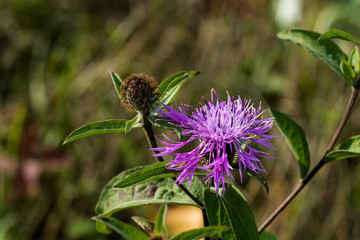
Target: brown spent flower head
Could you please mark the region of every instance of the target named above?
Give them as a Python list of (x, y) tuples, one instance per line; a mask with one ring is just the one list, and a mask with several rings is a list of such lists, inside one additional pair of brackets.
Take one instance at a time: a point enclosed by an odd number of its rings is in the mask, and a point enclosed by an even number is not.
[(125, 79), (122, 83), (120, 88), (121, 90), (121, 98), (122, 104), (127, 111), (129, 112), (140, 111), (143, 115), (147, 115), (157, 99), (155, 92), (158, 86), (157, 82), (154, 77), (148, 75), (143, 73), (138, 73), (136, 74), (132, 74)]

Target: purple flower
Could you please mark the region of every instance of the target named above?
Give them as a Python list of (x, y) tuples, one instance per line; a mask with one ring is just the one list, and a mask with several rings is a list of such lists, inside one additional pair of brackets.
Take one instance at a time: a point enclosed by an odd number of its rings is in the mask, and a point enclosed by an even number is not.
[[(240, 97), (236, 100), (228, 94), (227, 102), (219, 100), (215, 90), (212, 90), (210, 103), (203, 98), (205, 103), (197, 108), (187, 105), (183, 105), (174, 109), (165, 105), (166, 113), (162, 110), (157, 110), (167, 120), (172, 124), (182, 129), (184, 136), (189, 136), (189, 140), (182, 142), (174, 141), (163, 134), (168, 141), (160, 141), (166, 146), (151, 149), (162, 152), (153, 156), (163, 156), (169, 154), (176, 156), (168, 164), (167, 168), (182, 171), (176, 180), (176, 183), (180, 184), (188, 178), (190, 186), (196, 169), (208, 170), (206, 181), (213, 179), (217, 194), (221, 183), (225, 188), (225, 179), (228, 183), (228, 176), (234, 179), (230, 171), (232, 170), (231, 163), (234, 154), (237, 152), (240, 176), (242, 178), (242, 170), (249, 169), (257, 173), (266, 172), (259, 158), (270, 158), (266, 152), (256, 149), (254, 145), (261, 146), (267, 148), (274, 149), (270, 141), (274, 136), (266, 134), (271, 128), (273, 124), (273, 118), (266, 119), (260, 118), (261, 114), (261, 106), (254, 108), (250, 101), (245, 99), (242, 101)], [(192, 151), (180, 153), (176, 152), (179, 149), (193, 141), (200, 143)]]

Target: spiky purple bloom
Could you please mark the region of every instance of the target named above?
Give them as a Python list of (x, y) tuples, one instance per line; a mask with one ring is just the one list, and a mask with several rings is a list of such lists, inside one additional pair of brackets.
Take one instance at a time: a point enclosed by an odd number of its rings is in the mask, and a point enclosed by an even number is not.
[[(210, 103), (203, 98), (205, 104), (197, 108), (186, 105), (174, 109), (165, 105), (166, 113), (162, 110), (158, 110), (166, 120), (170, 121), (173, 125), (182, 129), (184, 136), (189, 136), (189, 140), (182, 142), (174, 141), (164, 135), (168, 142), (158, 140), (166, 146), (151, 149), (162, 152), (153, 156), (163, 156), (169, 154), (176, 155), (168, 164), (168, 168), (175, 170), (182, 170), (176, 181), (179, 185), (188, 178), (190, 186), (196, 169), (210, 170), (206, 177), (207, 181), (213, 179), (217, 194), (221, 183), (224, 188), (229, 176), (234, 179), (230, 171), (234, 168), (231, 167), (232, 156), (237, 152), (240, 176), (242, 178), (242, 170), (249, 169), (257, 173), (266, 172), (259, 158), (270, 158), (266, 152), (257, 149), (252, 146), (255, 144), (267, 148), (274, 149), (270, 141), (274, 136), (266, 134), (271, 128), (273, 124), (273, 118), (265, 119), (259, 118), (262, 114), (260, 104), (257, 109), (246, 98), (242, 101), (240, 97), (236, 100), (228, 94), (227, 102), (219, 100), (215, 90), (212, 90)], [(199, 143), (194, 149), (188, 152), (180, 153), (174, 152), (182, 147), (198, 139)], [(205, 158), (205, 164), (202, 163)]]

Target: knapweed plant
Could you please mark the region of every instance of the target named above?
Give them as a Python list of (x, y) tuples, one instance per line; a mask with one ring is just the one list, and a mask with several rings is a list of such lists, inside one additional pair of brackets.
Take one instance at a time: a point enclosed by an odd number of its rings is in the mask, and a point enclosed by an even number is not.
[[(271, 234), (263, 231), (307, 184), (324, 165), (334, 160), (360, 156), (360, 135), (356, 135), (335, 147), (337, 140), (350, 114), (359, 91), (360, 59), (358, 48), (355, 46), (349, 57), (330, 39), (337, 38), (359, 44), (360, 40), (340, 30), (332, 29), (323, 34), (302, 30), (290, 30), (279, 32), (278, 38), (296, 43), (326, 63), (350, 85), (352, 92), (342, 119), (322, 157), (309, 173), (310, 155), (303, 129), (288, 116), (274, 109), (270, 109), (271, 118), (264, 117), (261, 105), (240, 97), (227, 94), (227, 99), (220, 99), (214, 89), (196, 107), (185, 104), (171, 106), (182, 85), (199, 72), (193, 71), (185, 71), (174, 74), (164, 80), (158, 85), (154, 78), (145, 74), (133, 74), (123, 80), (115, 73), (111, 71), (111, 78), (122, 104), (128, 111), (137, 114), (132, 120), (110, 120), (86, 124), (71, 133), (65, 143), (90, 135), (106, 133), (128, 133), (134, 128), (142, 127), (154, 157), (159, 161), (149, 166), (138, 166), (120, 173), (112, 179), (102, 191), (95, 210), (97, 215), (93, 218), (96, 222), (98, 231), (105, 233), (113, 230), (127, 239), (157, 239), (190, 240), (202, 238), (211, 239), (277, 239)], [(241, 176), (246, 173), (258, 180), (268, 193), (269, 187), (263, 175), (266, 171), (261, 161), (277, 158), (271, 141), (275, 136), (268, 133), (275, 122), (288, 144), (300, 169), (300, 182), (293, 191), (265, 222), (258, 228), (249, 206), (240, 189), (233, 184), (235, 173)], [(191, 205), (200, 208), (203, 214), (204, 227), (184, 232), (170, 238), (167, 233), (166, 222), (167, 204)], [(149, 204), (162, 204), (155, 223), (140, 217), (132, 218), (144, 231), (111, 217), (113, 213), (129, 208)], [(158, 134), (155, 138), (153, 127), (171, 130), (175, 135)], [(164, 161), (164, 155), (171, 160)]]

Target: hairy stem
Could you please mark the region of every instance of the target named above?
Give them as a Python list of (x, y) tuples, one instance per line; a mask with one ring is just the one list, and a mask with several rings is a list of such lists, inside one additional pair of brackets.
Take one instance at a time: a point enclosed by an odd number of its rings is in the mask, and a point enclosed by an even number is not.
[(352, 89), (352, 93), (349, 100), (345, 111), (341, 121), (332, 138), (323, 156), (317, 164), (311, 171), (295, 188), (292, 192), (281, 204), (268, 218), (259, 228), (258, 232), (261, 233), (286, 207), (298, 194), (307, 184), (315, 175), (322, 167), (325, 163), (325, 156), (331, 151), (335, 144), (345, 124), (349, 117), (359, 92), (360, 78), (355, 89)]
[[(143, 117), (143, 126), (145, 133), (146, 137), (151, 148), (155, 148), (158, 146), (157, 145), (153, 130), (152, 125), (149, 120), (145, 117)], [(192, 200), (201, 207), (202, 211), (203, 211), (204, 219), (206, 218), (207, 219), (206, 213), (204, 208), (204, 204), (200, 201), (187, 189), (181, 184), (179, 185), (178, 185)], [(157, 157), (157, 158), (159, 162), (163, 162), (164, 160), (161, 156)], [(152, 151), (156, 154), (160, 152), (157, 151)], [(175, 181), (176, 179), (175, 177), (171, 178)]]

